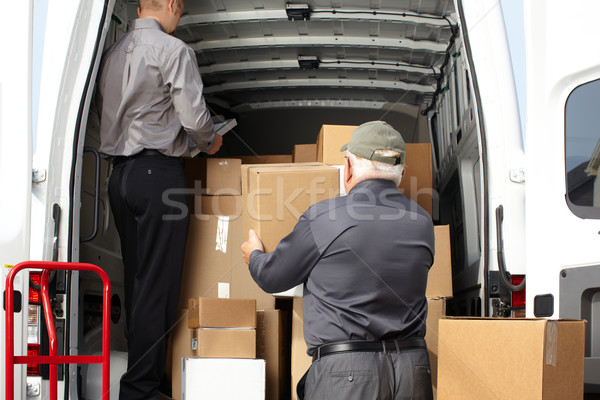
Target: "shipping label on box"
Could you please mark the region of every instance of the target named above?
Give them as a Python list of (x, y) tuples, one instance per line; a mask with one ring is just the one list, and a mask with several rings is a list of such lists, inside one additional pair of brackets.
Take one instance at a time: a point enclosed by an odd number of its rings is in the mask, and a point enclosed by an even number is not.
[(439, 320), (439, 357), (437, 394), (439, 399), (531, 399), (548, 400), (583, 399), (585, 336), (585, 321), (569, 320), (479, 318), (452, 318)]
[(189, 299), (188, 304), (188, 328), (256, 328), (256, 300), (252, 299), (238, 299), (197, 297)]

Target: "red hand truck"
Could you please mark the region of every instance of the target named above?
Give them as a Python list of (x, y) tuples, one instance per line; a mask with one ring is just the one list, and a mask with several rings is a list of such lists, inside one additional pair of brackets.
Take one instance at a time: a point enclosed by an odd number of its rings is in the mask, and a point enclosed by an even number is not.
[[(102, 363), (102, 400), (109, 400), (110, 368), (110, 281), (106, 272), (99, 267), (92, 264), (80, 263), (27, 261), (18, 264), (9, 271), (6, 281), (5, 300), (6, 309), (5, 313), (6, 327), (5, 350), (5, 399), (14, 399), (14, 365), (31, 363), (38, 364), (49, 364), (49, 383), (50, 389), (49, 400), (57, 400), (57, 364), (81, 364)], [(82, 355), (61, 356), (57, 355), (57, 340), (48, 290), (49, 277), (51, 270), (68, 270), (89, 271), (97, 273), (103, 281), (103, 333), (102, 356)], [(49, 343), (49, 355), (27, 356), (14, 356), (14, 291), (13, 284), (16, 274), (23, 269), (42, 269), (41, 293), (45, 319), (48, 331)]]

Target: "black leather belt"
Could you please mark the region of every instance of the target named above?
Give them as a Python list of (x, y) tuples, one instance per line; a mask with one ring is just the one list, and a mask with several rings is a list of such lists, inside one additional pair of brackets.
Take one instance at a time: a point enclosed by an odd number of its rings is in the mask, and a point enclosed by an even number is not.
[(337, 353), (352, 352), (398, 352), (410, 349), (426, 349), (426, 342), (423, 337), (400, 340), (364, 341), (352, 341), (333, 343), (319, 346), (313, 355), (313, 361), (321, 357)]
[(149, 156), (153, 156), (170, 157), (161, 153), (157, 150), (153, 149), (145, 149), (140, 152), (130, 156), (114, 156), (112, 160), (113, 161), (113, 165), (117, 165), (122, 163), (136, 158)]

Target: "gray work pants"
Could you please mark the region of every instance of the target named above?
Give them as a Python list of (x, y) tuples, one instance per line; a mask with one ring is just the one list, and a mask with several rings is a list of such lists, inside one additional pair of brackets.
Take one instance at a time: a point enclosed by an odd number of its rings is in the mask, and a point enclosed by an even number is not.
[(298, 394), (304, 393), (303, 400), (324, 400), (328, 399), (351, 400), (429, 400), (433, 399), (429, 357), (426, 349), (412, 349), (399, 352), (352, 352), (327, 355), (313, 361), (303, 380), (299, 383)]

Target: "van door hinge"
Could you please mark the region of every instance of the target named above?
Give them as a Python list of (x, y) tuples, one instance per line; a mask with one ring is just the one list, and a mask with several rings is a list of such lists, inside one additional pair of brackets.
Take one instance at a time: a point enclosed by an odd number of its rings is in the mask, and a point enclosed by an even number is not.
[(525, 181), (525, 170), (522, 168), (516, 168), (514, 169), (510, 169), (509, 173), (509, 177), (512, 182), (517, 183), (524, 183)]
[(33, 183), (40, 183), (45, 181), (47, 176), (47, 170), (45, 169), (41, 169), (33, 168), (32, 171), (32, 179)]

